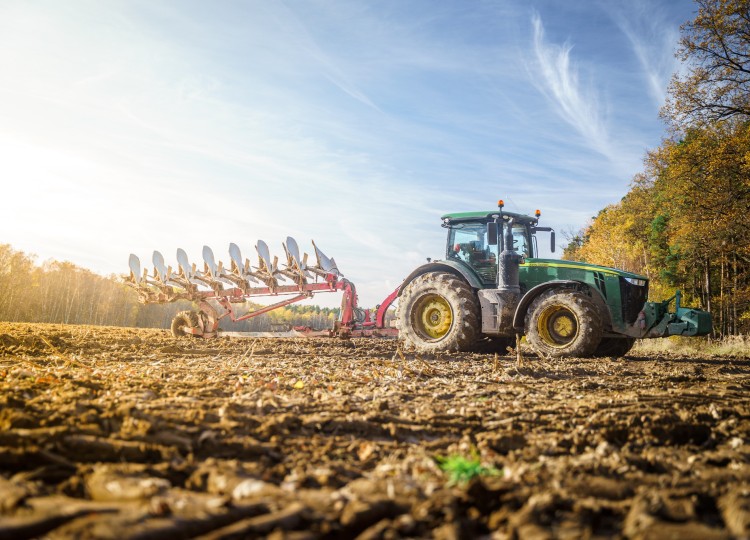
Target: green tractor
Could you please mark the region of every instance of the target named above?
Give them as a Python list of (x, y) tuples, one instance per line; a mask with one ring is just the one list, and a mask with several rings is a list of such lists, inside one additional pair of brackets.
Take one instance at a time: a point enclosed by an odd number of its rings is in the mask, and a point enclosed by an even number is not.
[[(497, 210), (446, 214), (442, 218), (444, 227), (448, 230), (445, 260), (429, 261), (412, 272), (400, 287), (397, 326), (400, 340), (420, 352), (485, 350), (505, 351), (506, 347), (515, 344), (516, 335), (525, 335), (528, 343), (539, 353), (553, 357), (619, 356), (626, 354), (637, 339), (676, 335), (697, 336), (710, 334), (712, 328), (711, 315), (706, 311), (681, 307), (679, 290), (672, 299), (661, 302), (648, 302), (648, 277), (612, 268), (577, 262), (538, 258), (537, 232), (550, 232), (551, 252), (555, 250), (555, 237), (552, 228), (539, 226), (539, 210), (534, 217), (503, 211), (503, 202), (499, 201)], [(668, 312), (668, 305), (675, 300), (675, 313)]]

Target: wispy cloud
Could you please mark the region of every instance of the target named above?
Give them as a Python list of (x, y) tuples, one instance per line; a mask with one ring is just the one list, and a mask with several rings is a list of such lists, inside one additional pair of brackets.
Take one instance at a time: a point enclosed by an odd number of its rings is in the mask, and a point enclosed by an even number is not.
[(337, 63), (332, 55), (327, 53), (309, 30), (304, 22), (294, 11), (280, 3), (275, 7), (279, 10), (276, 16), (276, 21), (290, 44), (297, 48), (301, 57), (309, 56), (321, 69), (321, 73), (334, 85), (349, 96), (367, 106), (379, 110), (377, 106), (370, 98)]
[(624, 8), (615, 4), (603, 4), (614, 22), (627, 38), (637, 59), (643, 70), (643, 75), (647, 81), (649, 93), (656, 106), (660, 107), (665, 101), (667, 87), (671, 76), (680, 66), (680, 62), (673, 56), (679, 36), (679, 31), (677, 25), (669, 23), (666, 15), (660, 7), (652, 2), (645, 2), (641, 0), (633, 0)]
[(592, 88), (580, 84), (578, 67), (571, 58), (572, 45), (567, 42), (561, 45), (546, 42), (544, 27), (540, 16), (536, 13), (532, 16), (533, 34), (533, 46), (539, 78), (538, 83), (541, 88), (556, 104), (558, 114), (581, 134), (589, 146), (607, 157), (613, 157), (613, 153), (596, 91)]

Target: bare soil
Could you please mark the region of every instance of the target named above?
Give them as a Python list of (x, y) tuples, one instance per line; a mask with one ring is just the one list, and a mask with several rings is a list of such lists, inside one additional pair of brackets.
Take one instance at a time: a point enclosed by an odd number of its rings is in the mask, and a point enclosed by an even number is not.
[[(405, 538), (748, 538), (750, 526), (750, 359), (630, 355), (624, 358), (542, 360), (528, 353), (520, 366), (512, 356), (453, 354), (434, 358), (399, 352), (394, 340), (260, 339), (174, 340), (166, 331), (100, 327), (0, 323), (0, 539), (45, 538)], [(465, 476), (443, 471), (442, 467), (466, 465)]]

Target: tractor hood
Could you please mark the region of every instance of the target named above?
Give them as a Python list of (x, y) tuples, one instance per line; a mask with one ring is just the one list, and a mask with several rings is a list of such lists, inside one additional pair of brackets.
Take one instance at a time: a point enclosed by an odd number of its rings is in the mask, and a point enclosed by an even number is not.
[(634, 273), (614, 268), (591, 264), (582, 262), (552, 259), (527, 258), (521, 266), (532, 267), (547, 267), (563, 269), (580, 270), (620, 276), (625, 278), (648, 281), (648, 277)]

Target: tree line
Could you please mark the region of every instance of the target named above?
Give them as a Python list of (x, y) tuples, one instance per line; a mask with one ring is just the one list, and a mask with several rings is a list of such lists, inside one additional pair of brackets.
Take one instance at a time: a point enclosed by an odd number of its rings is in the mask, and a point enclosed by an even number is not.
[(685, 74), (673, 76), (661, 114), (669, 130), (660, 146), (646, 153), (643, 171), (636, 175), (626, 196), (619, 202), (602, 209), (583, 230), (569, 235), (563, 258), (613, 266), (643, 274), (650, 278), (652, 299), (667, 299), (676, 287), (686, 292), (686, 300), (712, 312), (716, 334), (723, 336), (750, 332), (750, 228), (747, 220), (750, 213), (750, 0), (697, 0), (698, 11), (695, 19), (683, 25), (677, 55), (686, 65)]
[[(177, 312), (196, 308), (189, 301), (180, 301), (168, 304), (139, 304), (136, 292), (116, 276), (102, 276), (68, 262), (49, 261), (37, 266), (34, 256), (14, 249), (9, 244), (0, 244), (0, 320), (13, 321), (136, 327), (168, 328)], [(257, 317), (235, 323), (228, 319), (220, 321), (220, 328), (233, 331), (276, 331), (298, 326), (306, 326), (316, 329), (330, 328), (340, 312), (338, 308), (291, 305)], [(253, 310), (262, 306), (247, 302), (244, 309)]]

